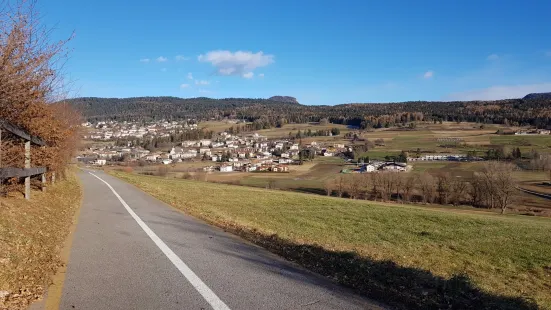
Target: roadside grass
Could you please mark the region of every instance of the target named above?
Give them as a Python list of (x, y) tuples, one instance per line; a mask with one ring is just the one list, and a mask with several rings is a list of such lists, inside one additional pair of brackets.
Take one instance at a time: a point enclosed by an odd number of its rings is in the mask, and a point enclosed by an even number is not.
[(59, 255), (73, 221), (73, 217), (81, 202), (81, 190), (75, 172), (69, 172), (66, 179), (48, 187), (46, 192), (33, 191), (30, 202), (21, 197), (0, 198), (0, 291), (5, 291), (9, 293), (5, 298), (0, 298), (0, 309), (26, 309), (31, 302), (40, 298), (51, 281), (51, 277), (63, 263)]
[(137, 186), (161, 200), (188, 213), (230, 230), (287, 258), (345, 285), (350, 286), (369, 297), (380, 300), (396, 308), (433, 309), (449, 308), (462, 309), (536, 309), (534, 302), (540, 307), (551, 309), (551, 220), (544, 218), (509, 215), (501, 216), (488, 213), (371, 202), (210, 183), (168, 179), (111, 171), (114, 175)]

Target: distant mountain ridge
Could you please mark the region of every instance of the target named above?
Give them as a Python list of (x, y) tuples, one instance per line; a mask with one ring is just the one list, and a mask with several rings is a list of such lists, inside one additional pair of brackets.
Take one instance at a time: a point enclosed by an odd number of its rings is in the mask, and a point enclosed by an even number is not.
[(524, 97), (522, 98), (527, 100), (534, 99), (551, 99), (551, 92), (547, 92), (543, 93), (531, 93), (527, 95)]
[(269, 98), (268, 99), (268, 100), (280, 102), (296, 104), (300, 104), (299, 103), (295, 97), (287, 96), (273, 96)]
[(196, 98), (155, 97), (117, 98), (98, 98), (90, 97), (65, 100), (82, 113), (85, 118), (91, 121), (109, 120), (130, 121), (168, 119), (166, 120), (195, 119), (201, 121), (210, 120), (237, 119), (257, 123), (255, 127), (267, 129), (281, 124), (315, 122), (326, 119), (333, 123), (348, 125), (361, 128), (378, 128), (399, 125), (404, 126), (413, 121), (426, 121), (430, 122), (447, 121), (461, 122), (465, 121), (483, 124), (492, 124), (531, 125), (540, 128), (551, 127), (551, 98), (544, 96), (528, 96), (529, 99), (514, 99), (483, 101), (465, 101), (443, 102), (415, 101), (392, 103), (352, 103), (329, 106), (299, 104), (294, 98), (285, 96), (275, 96), (268, 99), (255, 98), (233, 98), (215, 99), (202, 97)]

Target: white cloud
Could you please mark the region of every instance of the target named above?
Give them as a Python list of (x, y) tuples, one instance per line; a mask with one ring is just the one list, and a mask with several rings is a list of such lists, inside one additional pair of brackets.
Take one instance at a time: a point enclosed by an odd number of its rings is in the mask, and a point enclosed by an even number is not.
[(198, 89), (199, 93), (206, 93), (204, 94), (208, 93), (211, 93), (211, 91), (203, 89), (199, 89), (199, 91)]
[(190, 71), (187, 75), (187, 78), (191, 80), (193, 80), (193, 75)]
[(204, 54), (198, 56), (198, 60), (201, 62), (207, 62), (216, 68), (218, 74), (227, 76), (232, 75), (241, 76), (247, 78), (247, 76), (252, 77), (251, 73), (257, 68), (266, 66), (274, 62), (274, 56), (269, 54), (264, 54), (262, 51), (255, 53), (247, 51), (241, 51), (233, 52), (225, 50), (219, 50), (217, 51), (211, 51), (203, 55)]
[(434, 73), (433, 71), (429, 71), (425, 72), (423, 76), (425, 79), (429, 79), (433, 77)]
[(165, 57), (161, 56), (157, 58), (156, 61), (159, 62), (166, 62), (168, 59)]
[(196, 80), (195, 83), (197, 85), (209, 85), (210, 83), (209, 81), (203, 80)]
[(185, 55), (177, 55), (175, 58), (176, 61), (184, 61), (189, 60), (189, 58), (184, 56)]
[(263, 73), (261, 73), (257, 75), (261, 78), (264, 78), (265, 74)]
[(498, 60), (500, 57), (500, 56), (496, 54), (492, 54), (488, 56), (487, 59), (487, 60), (492, 61)]
[(254, 74), (253, 72), (246, 72), (248, 73), (244, 73), (243, 76), (245, 78), (249, 79), (253, 78)]
[(455, 93), (450, 94), (446, 98), (446, 100), (457, 100), (461, 101), (482, 100), (495, 100), (506, 99), (521, 98), (530, 93), (547, 92), (551, 92), (551, 82), (546, 83), (522, 85), (498, 86), (494, 86), (483, 89), (478, 89)]
[(181, 89), (189, 88), (190, 86), (190, 84), (181, 84), (180, 86), (180, 90)]
[(139, 60), (141, 61), (139, 62), (146, 63), (150, 62), (150, 59), (148, 58), (144, 58)]

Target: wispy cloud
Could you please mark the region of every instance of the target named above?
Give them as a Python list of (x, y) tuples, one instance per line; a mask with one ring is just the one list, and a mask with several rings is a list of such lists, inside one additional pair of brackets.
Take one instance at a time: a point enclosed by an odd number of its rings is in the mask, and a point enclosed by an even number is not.
[(199, 89), (199, 91), (198, 89), (199, 93), (205, 93), (203, 94), (211, 93), (211, 91), (203, 89)]
[(210, 83), (209, 81), (203, 80), (196, 80), (195, 83), (197, 85), (209, 85)]
[(167, 68), (162, 68), (161, 71), (163, 72), (167, 72)]
[(169, 60), (165, 57), (161, 56), (157, 58), (156, 61), (159, 62), (165, 62)]
[(183, 56), (185, 55), (177, 55), (175, 58), (176, 61), (185, 61), (191, 59), (188, 57)]
[(487, 60), (492, 61), (499, 60), (500, 56), (496, 54), (492, 54), (488, 56), (487, 59)]
[(433, 77), (434, 76), (434, 72), (432, 71), (428, 71), (426, 72), (425, 72), (423, 76), (425, 79), (429, 79)]
[(190, 87), (190, 84), (181, 84), (180, 87), (180, 89), (185, 89)]
[(187, 77), (189, 80), (193, 80), (193, 75), (190, 71), (187, 75)]
[(212, 51), (198, 56), (198, 61), (203, 62), (211, 63), (211, 65), (215, 67), (218, 74), (228, 76), (233, 75), (248, 78), (252, 77), (253, 71), (257, 68), (266, 66), (274, 62), (274, 55), (264, 54), (262, 51), (255, 53), (247, 51), (241, 51), (233, 52), (225, 50), (218, 50), (216, 51)]
[(145, 63), (151, 62), (150, 61), (150, 59), (148, 58), (144, 58), (140, 59), (140, 62)]
[(244, 73), (243, 76), (245, 78), (249, 79), (253, 78), (254, 74), (253, 72), (246, 72), (248, 73)]
[(258, 77), (263, 78), (264, 78), (265, 74), (264, 73), (260, 73), (259, 75), (258, 73)]
[(530, 93), (547, 92), (551, 92), (551, 82), (547, 82), (547, 83), (520, 85), (494, 86), (488, 88), (471, 90), (462, 92), (453, 93), (447, 96), (445, 100), (457, 100), (461, 101), (482, 100), (493, 100), (508, 99), (521, 98)]

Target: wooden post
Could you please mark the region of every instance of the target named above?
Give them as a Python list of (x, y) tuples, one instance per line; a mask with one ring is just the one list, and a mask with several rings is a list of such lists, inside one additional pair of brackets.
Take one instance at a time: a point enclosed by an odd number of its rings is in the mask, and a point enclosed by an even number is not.
[(41, 175), (41, 180), (42, 186), (41, 188), (44, 193), (46, 190), (46, 174), (44, 173), (42, 174)]
[[(2, 159), (2, 129), (0, 126), (0, 170), (3, 166)], [(3, 179), (0, 179), (0, 196), (1, 198), (4, 194)]]
[[(30, 168), (31, 164), (31, 142), (26, 140), (25, 145), (25, 168)], [(25, 197), (27, 200), (30, 199), (30, 190), (31, 180), (30, 176), (26, 176), (28, 177), (25, 177)]]
[(56, 176), (55, 170), (53, 173), (52, 171), (51, 183), (54, 184), (55, 184), (55, 180)]

